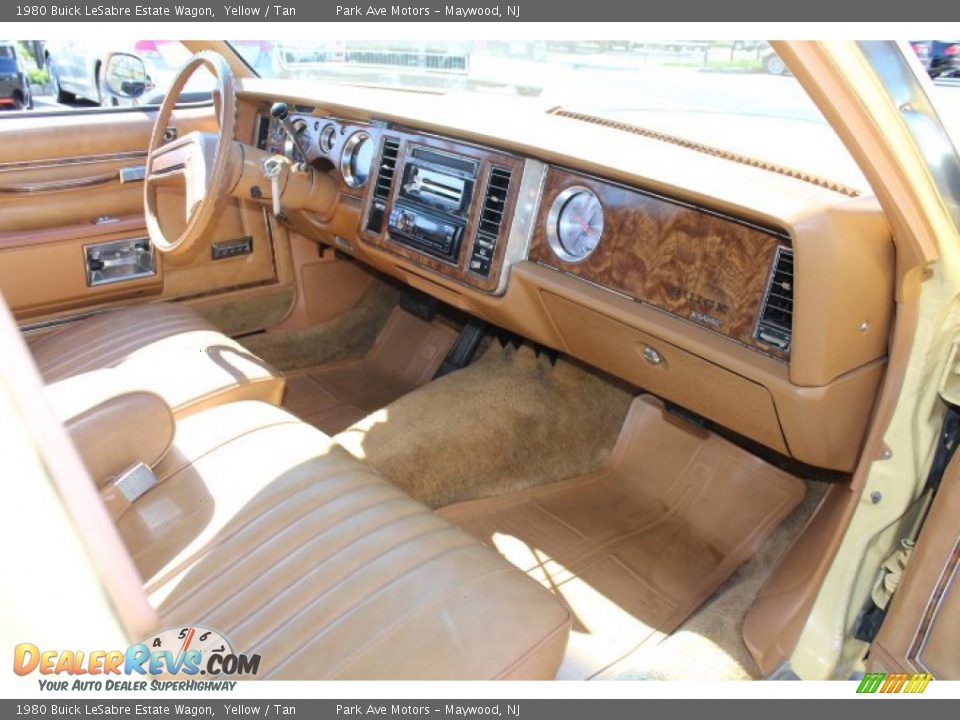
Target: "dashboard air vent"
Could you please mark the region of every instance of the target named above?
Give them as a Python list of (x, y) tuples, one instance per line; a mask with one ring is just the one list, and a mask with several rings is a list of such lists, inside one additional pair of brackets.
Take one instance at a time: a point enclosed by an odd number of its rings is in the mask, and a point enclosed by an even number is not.
[(489, 274), (502, 225), (507, 202), (512, 174), (510, 169), (493, 165), (490, 172), (470, 261), (469, 268), (472, 273), (485, 277)]
[(388, 199), (390, 194), (393, 178), (395, 172), (399, 150), (399, 140), (387, 137), (384, 141), (380, 166), (378, 170), (377, 178), (374, 190), (374, 196), (384, 200)]
[(266, 115), (260, 115), (258, 119), (256, 148), (266, 151), (270, 128), (270, 117)]
[(783, 351), (789, 350), (791, 341), (793, 313), (793, 287), (794, 283), (793, 250), (781, 245), (777, 251), (773, 268), (765, 296), (755, 337), (761, 342)]
[(395, 138), (386, 137), (383, 142), (380, 165), (377, 172), (376, 180), (373, 190), (373, 197), (368, 214), (365, 227), (369, 232), (379, 235), (383, 232), (383, 228), (394, 176), (398, 159), (400, 141)]
[(479, 232), (487, 234), (496, 239), (499, 235), (508, 195), (511, 176), (511, 170), (496, 166), (492, 168), (485, 197), (479, 225)]

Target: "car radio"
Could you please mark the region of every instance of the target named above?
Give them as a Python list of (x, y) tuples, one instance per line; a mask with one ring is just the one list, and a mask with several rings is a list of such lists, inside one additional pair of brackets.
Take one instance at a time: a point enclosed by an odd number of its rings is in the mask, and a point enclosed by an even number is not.
[(457, 262), (464, 225), (398, 202), (392, 210), (389, 218), (388, 227), (392, 237), (403, 244), (408, 245), (449, 262)]
[(401, 176), (401, 185), (388, 220), (389, 236), (395, 241), (448, 262), (457, 263), (479, 165), (477, 161), (467, 157), (414, 145), (407, 154)]

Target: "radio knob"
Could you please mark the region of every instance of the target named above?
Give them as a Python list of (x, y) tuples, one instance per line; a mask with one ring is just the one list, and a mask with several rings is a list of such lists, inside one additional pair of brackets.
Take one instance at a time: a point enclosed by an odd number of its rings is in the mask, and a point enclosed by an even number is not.
[(401, 211), (398, 218), (397, 224), (399, 229), (403, 232), (409, 232), (415, 229), (415, 218), (410, 212)]

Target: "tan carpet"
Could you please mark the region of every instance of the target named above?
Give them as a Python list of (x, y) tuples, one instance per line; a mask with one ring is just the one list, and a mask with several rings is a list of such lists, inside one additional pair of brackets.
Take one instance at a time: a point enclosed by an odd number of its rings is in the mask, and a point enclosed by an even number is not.
[(281, 371), (287, 371), (309, 367), (344, 359), (359, 357), (370, 349), (399, 300), (400, 292), (394, 286), (379, 280), (374, 280), (356, 306), (331, 320), (303, 330), (291, 332), (270, 332), (244, 337), (239, 340), (246, 348)]
[(288, 373), (284, 402), (285, 407), (300, 418), (330, 435), (338, 433), (369, 414), (426, 383), (434, 376), (457, 338), (458, 330), (440, 319), (428, 323), (396, 307), (371, 349), (362, 358), (329, 363), (316, 367)]
[(260, 330), (275, 325), (286, 317), (295, 299), (295, 295), (293, 289), (284, 289), (268, 294), (258, 294), (252, 297), (246, 296), (226, 302), (207, 305), (202, 303), (193, 307), (201, 316), (222, 332), (230, 336), (235, 336)]
[(443, 507), (440, 514), (466, 529), (561, 597), (576, 617), (567, 654), (559, 675), (562, 680), (594, 677), (642, 646), (672, 632), (706, 600), (765, 540), (804, 497), (804, 483), (714, 434), (676, 421), (650, 395), (634, 399), (613, 453), (604, 468), (589, 475), (504, 496)]
[(435, 508), (470, 498), (487, 497), (589, 473), (603, 465), (617, 437), (632, 396), (629, 390), (603, 375), (561, 358), (554, 367), (545, 356), (537, 357), (530, 347), (504, 349), (494, 342), (483, 356), (466, 368), (429, 383), (366, 418), (337, 436), (338, 442), (406, 492)]

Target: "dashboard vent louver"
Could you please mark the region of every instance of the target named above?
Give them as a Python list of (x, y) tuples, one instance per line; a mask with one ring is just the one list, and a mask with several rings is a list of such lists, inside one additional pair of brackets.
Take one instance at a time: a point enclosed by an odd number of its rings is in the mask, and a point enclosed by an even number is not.
[(485, 277), (489, 275), (506, 208), (512, 174), (510, 169), (493, 165), (490, 171), (469, 265), (470, 272)]
[(491, 171), (478, 228), (479, 233), (487, 234), (495, 240), (499, 235), (508, 196), (511, 177), (511, 170), (494, 166)]
[(269, 135), (270, 125), (270, 117), (261, 114), (258, 119), (257, 136), (257, 141), (256, 145), (258, 149), (266, 150)]
[(391, 138), (385, 138), (382, 153), (380, 166), (378, 170), (376, 183), (374, 189), (374, 197), (384, 200), (388, 200), (390, 194), (399, 152), (399, 140)]
[(383, 229), (399, 153), (400, 141), (395, 138), (385, 137), (383, 143), (380, 162), (373, 191), (373, 198), (368, 213), (365, 226), (367, 231), (377, 235), (382, 233)]
[(783, 351), (789, 350), (792, 335), (794, 274), (792, 249), (780, 245), (777, 251), (772, 272), (765, 296), (755, 336), (759, 341)]

